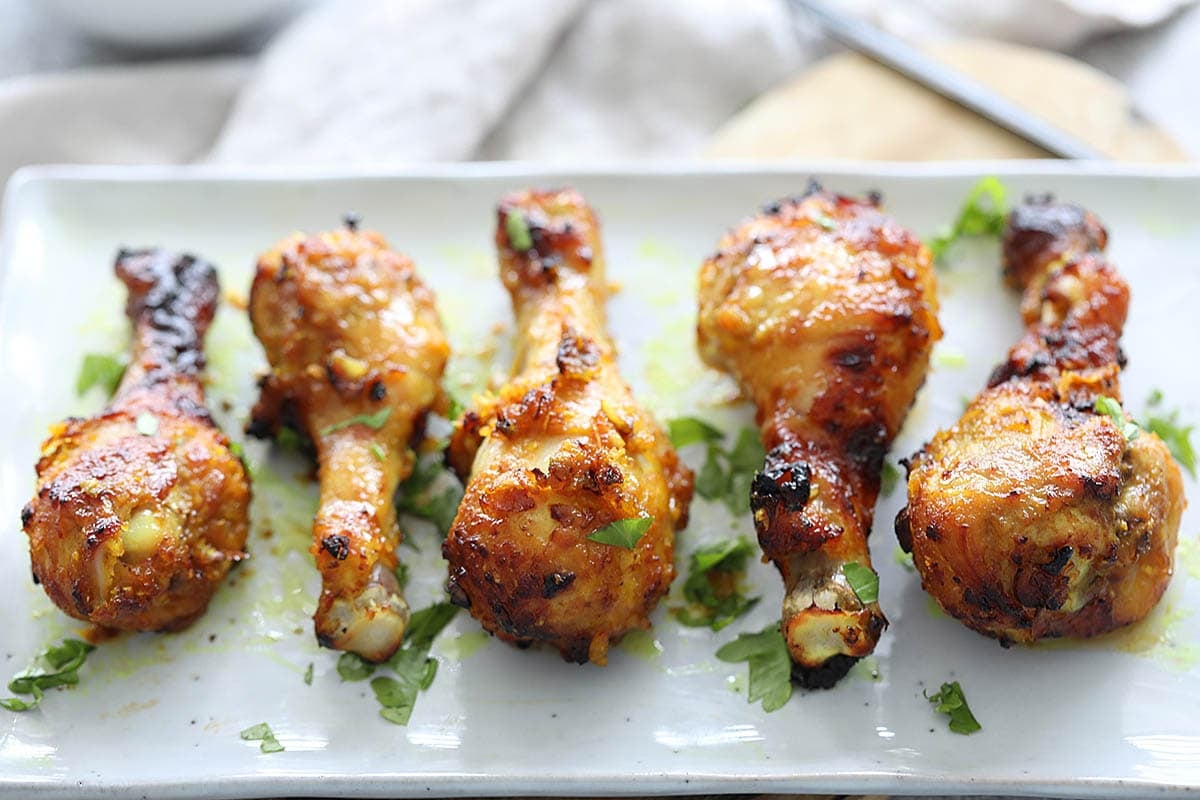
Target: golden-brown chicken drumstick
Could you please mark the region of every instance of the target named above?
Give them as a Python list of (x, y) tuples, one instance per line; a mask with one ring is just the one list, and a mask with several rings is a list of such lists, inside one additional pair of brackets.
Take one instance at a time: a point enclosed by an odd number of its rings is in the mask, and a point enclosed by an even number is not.
[(30, 540), (33, 577), (68, 615), (114, 629), (144, 631), (183, 629), (203, 613), (220, 580), (244, 554), (250, 493), (245, 470), (204, 406), (202, 340), (215, 312), (219, 292), (214, 266), (194, 257), (160, 250), (122, 251), (116, 259), (116, 273), (129, 289), (126, 312), (134, 328), (133, 356), (113, 400), (102, 414), (88, 419), (72, 418), (55, 426), (42, 448), (36, 495), (22, 510), (23, 527)]
[(422, 435), (426, 413), (438, 397), (448, 349), (430, 290), (419, 280), (411, 260), (390, 250), (379, 234), (359, 231), (351, 218), (345, 229), (311, 236), (295, 233), (260, 258), (251, 293), (250, 312), (254, 330), (264, 347), (272, 371), (261, 381), (261, 397), (253, 412), (250, 431), (268, 437), (283, 423), (307, 434), (316, 448), (321, 495), (314, 525), (312, 550), (322, 577), (322, 592), (314, 618), (317, 638), (324, 646), (353, 652), (374, 662), (388, 659), (400, 645), (410, 614), (395, 573), (399, 535), (393, 498), (397, 485), (411, 473), (414, 458), (409, 445)]
[[(896, 521), (902, 547), (911, 550), (924, 587), (947, 612), (975, 630), (1006, 642), (1032, 642), (1044, 637), (1095, 635), (1142, 618), (1156, 604), (1168, 582), (1184, 500), (1179, 469), (1160, 439), (1127, 423), (1120, 409), (1119, 369), (1124, 360), (1118, 343), (1128, 308), (1129, 288), (1103, 254), (1107, 234), (1095, 216), (1075, 206), (1035, 197), (1011, 214), (1004, 235), (1005, 276), (1023, 292), (1021, 311), (1028, 330), (956, 425), (939, 433), (910, 461), (908, 482), (909, 504)], [(1096, 410), (1108, 407), (1122, 424)]]
[(939, 336), (935, 283), (929, 252), (915, 237), (878, 210), (876, 197), (864, 202), (823, 191), (814, 184), (805, 196), (777, 202), (726, 235), (701, 269), (698, 335), (701, 354), (708, 364), (731, 373), (753, 399), (767, 454), (765, 467), (752, 483), (751, 506), (763, 554), (777, 565), (786, 586), (781, 626), (800, 682), (811, 687), (831, 687), (858, 658), (871, 653), (887, 621), (874, 598), (860, 599), (846, 573), (872, 567), (866, 538), (871, 530), (883, 459), (925, 377), (931, 348)]
[[(487, 399), (456, 426), (449, 453), (452, 464), (466, 485), (465, 495), (443, 550), (450, 567), (449, 588), (452, 600), (467, 607), (488, 631), (517, 644), (544, 642), (556, 647), (567, 661), (605, 663), (609, 644), (629, 630), (650, 627), (648, 616), (673, 579), (673, 532), (685, 524), (693, 476), (680, 462), (663, 430), (635, 401), (617, 371), (613, 345), (605, 329), (604, 303), (608, 294), (596, 218), (577, 192), (565, 190), (511, 194), (500, 202), (496, 237), (503, 281), (511, 296), (517, 320), (518, 348), (513, 378), (497, 397)], [(649, 526), (630, 549), (587, 539), (612, 523)]]

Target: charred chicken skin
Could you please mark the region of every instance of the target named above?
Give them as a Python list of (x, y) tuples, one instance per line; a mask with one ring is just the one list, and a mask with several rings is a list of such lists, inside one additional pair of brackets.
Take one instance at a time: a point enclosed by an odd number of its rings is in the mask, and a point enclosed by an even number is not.
[[(679, 460), (662, 428), (636, 402), (617, 371), (614, 348), (606, 331), (604, 305), (608, 292), (596, 218), (577, 192), (566, 190), (516, 193), (502, 199), (496, 237), (503, 281), (512, 298), (519, 337), (513, 377), (497, 396), (485, 398), (457, 424), (449, 450), (451, 463), (466, 485), (465, 495), (443, 550), (450, 567), (449, 588), (452, 601), (469, 608), (487, 631), (522, 646), (541, 641), (554, 647), (569, 661), (605, 664), (609, 645), (629, 630), (650, 628), (649, 614), (673, 580), (673, 533), (685, 524), (693, 476)], [(631, 548), (589, 540), (589, 536), (615, 522), (648, 518), (648, 527)]]
[(72, 418), (53, 427), (37, 465), (37, 494), (22, 510), (22, 524), (30, 542), (33, 575), (56, 605), (73, 617), (113, 629), (135, 631), (180, 630), (199, 618), (228, 569), (244, 556), (250, 495), (246, 472), (205, 408), (201, 376), (205, 365), (202, 340), (214, 314), (219, 294), (215, 268), (198, 258), (159, 250), (121, 251), (114, 269), (129, 290), (126, 311), (134, 330), (132, 358), (114, 398), (102, 413), (89, 419)]
[(947, 612), (980, 633), (1008, 642), (1029, 643), (1045, 637), (1089, 637), (1138, 620), (1154, 607), (1168, 584), (1184, 501), (1180, 472), (1163, 442), (1150, 432), (1125, 431), (1113, 419), (1095, 411), (1099, 397), (1120, 402), (1119, 370), (1124, 360), (1118, 343), (1128, 308), (1129, 288), (1103, 253), (1107, 236), (1096, 217), (1076, 206), (1035, 197), (1012, 212), (1003, 238), (1006, 279), (1023, 292), (1021, 311), (1028, 330), (958, 422), (938, 435), (910, 460), (907, 507), (896, 520), (901, 546), (911, 550), (924, 587)]
[(250, 313), (255, 333), (263, 345), (272, 370), (260, 381), (261, 395), (248, 429), (256, 435), (271, 436), (284, 424), (308, 435), (316, 450), (320, 488), (319, 507), (314, 521), (312, 550), (322, 577), (322, 591), (314, 618), (317, 638), (323, 646), (349, 651), (376, 662), (389, 658), (401, 643), (410, 613), (395, 573), (400, 536), (393, 499), (397, 485), (411, 473), (414, 460), (410, 445), (422, 436), (426, 414), (438, 398), (448, 349), (430, 290), (419, 280), (411, 259), (390, 250), (378, 233), (357, 231), (352, 219), (344, 229), (312, 236), (295, 233), (260, 258), (251, 292)]
[(700, 273), (699, 346), (705, 362), (734, 376), (754, 402), (768, 458), (752, 484), (751, 507), (763, 555), (777, 566), (786, 584), (781, 626), (801, 684), (824, 688), (836, 682), (857, 659), (872, 652), (887, 621), (877, 602), (860, 600), (844, 571), (849, 563), (871, 569), (867, 538), (871, 530), (883, 459), (925, 377), (932, 346), (940, 335), (931, 255), (917, 238), (879, 211), (877, 198), (862, 201), (826, 192), (814, 185), (805, 196), (777, 202), (726, 235)]

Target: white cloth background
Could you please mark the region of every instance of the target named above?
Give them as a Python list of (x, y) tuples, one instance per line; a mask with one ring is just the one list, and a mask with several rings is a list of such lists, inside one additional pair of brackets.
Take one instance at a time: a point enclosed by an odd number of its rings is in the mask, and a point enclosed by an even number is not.
[[(686, 157), (696, 153), (712, 130), (759, 93), (789, 77), (830, 48), (809, 24), (794, 24), (783, 0), (459, 0), (361, 0), (318, 4), (278, 36), (257, 61), (196, 62), (108, 68), (0, 83), (0, 179), (24, 163), (173, 163), (177, 162), (367, 164), (483, 158), (582, 161), (609, 158)], [(1063, 49), (1097, 33), (1158, 22), (1189, 0), (992, 0), (844, 0), (848, 9), (905, 36), (969, 35), (990, 36)]]

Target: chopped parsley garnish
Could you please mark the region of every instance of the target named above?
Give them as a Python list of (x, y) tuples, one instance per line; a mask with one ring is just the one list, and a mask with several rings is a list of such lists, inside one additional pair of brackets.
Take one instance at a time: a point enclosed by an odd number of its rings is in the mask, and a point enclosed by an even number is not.
[(447, 420), (453, 422), (460, 418), (465, 410), (463, 406), (454, 395), (448, 395), (448, 405), (445, 417)]
[(521, 211), (514, 209), (506, 212), (505, 229), (512, 249), (519, 251), (527, 251), (533, 247), (533, 242), (528, 223)]
[(394, 570), (394, 574), (401, 589), (403, 589), (407, 587), (409, 580), (409, 569), (407, 563), (403, 562), (399, 562)]
[(949, 715), (949, 727), (951, 731), (966, 735), (981, 730), (981, 726), (970, 710), (959, 682), (955, 681), (942, 684), (939, 692), (933, 695), (925, 695), (928, 702), (936, 704), (935, 711)]
[(629, 549), (633, 549), (652, 524), (654, 520), (652, 516), (643, 516), (639, 517), (617, 520), (602, 527), (585, 537), (590, 541)]
[(1140, 432), (1138, 425), (1126, 418), (1120, 403), (1113, 398), (1103, 395), (1096, 398), (1094, 405), (1094, 409), (1096, 413), (1109, 417), (1112, 421), (1123, 434), (1127, 441), (1131, 442), (1136, 439)]
[(313, 681), (314, 673), (314, 665), (311, 661), (307, 666), (303, 676), (303, 680), (305, 684), (311, 686)]
[(784, 706), (792, 695), (791, 670), (792, 664), (786, 643), (777, 623), (772, 623), (758, 633), (741, 633), (737, 639), (721, 647), (716, 653), (717, 659), (732, 663), (744, 661), (748, 662), (749, 679), (747, 699), (751, 704), (761, 700), (764, 711), (771, 712)]
[(428, 689), (436, 676), (438, 661), (428, 655), (434, 639), (457, 614), (459, 607), (446, 603), (439, 603), (412, 613), (401, 648), (386, 663), (395, 676), (380, 676), (371, 680), (371, 687), (381, 707), (380, 716), (393, 724), (406, 725), (410, 718), (419, 692)]
[(78, 396), (82, 396), (94, 386), (99, 386), (103, 388), (107, 397), (111, 397), (119, 384), (125, 370), (125, 365), (119, 358), (110, 355), (89, 353), (84, 356), (77, 379), (75, 388)]
[(881, 474), (881, 492), (884, 496), (888, 496), (892, 494), (900, 480), (901, 476), (899, 468), (894, 464), (888, 461), (883, 462)]
[(348, 682), (355, 682), (364, 680), (374, 673), (376, 665), (366, 660), (357, 654), (350, 652), (344, 652), (339, 656), (337, 664), (337, 671), (342, 680)]
[(14, 694), (33, 696), (29, 701), (14, 697), (0, 699), (0, 706), (10, 711), (21, 712), (34, 709), (41, 703), (45, 690), (56, 687), (77, 685), (79, 681), (78, 670), (85, 662), (88, 654), (96, 648), (92, 644), (76, 639), (65, 639), (60, 645), (48, 647), (37, 656), (38, 665), (14, 677), (8, 684), (8, 690)]
[(312, 449), (311, 443), (306, 436), (289, 427), (284, 426), (279, 428), (275, 435), (274, 440), (276, 445), (283, 449), (297, 451), (307, 451)]
[(399, 488), (396, 497), (398, 511), (432, 522), (443, 537), (447, 535), (457, 513), (463, 494), (461, 486), (455, 481), (444, 483), (439, 491), (435, 487), (446, 470), (443, 464), (444, 443), (438, 450), (418, 459), (410, 476)]
[(762, 468), (765, 454), (758, 431), (748, 427), (741, 429), (732, 449), (726, 450), (721, 447), (725, 435), (707, 422), (691, 417), (686, 417), (670, 421), (669, 426), (672, 440), (676, 447), (703, 442), (707, 447), (705, 460), (695, 479), (695, 492), (706, 499), (723, 501), (734, 515), (748, 512), (750, 487), (755, 474)]
[(140, 435), (147, 436), (153, 436), (158, 432), (159, 424), (158, 418), (152, 413), (144, 411), (138, 414), (135, 420), (135, 428)]
[(893, 560), (908, 571), (915, 571), (915, 566), (912, 554), (906, 552), (898, 545), (896, 545), (893, 552)]
[(386, 461), (386, 451), (384, 447), (377, 442), (371, 442), (369, 449), (373, 456), (380, 462)]
[(1000, 236), (1003, 232), (1007, 215), (1006, 192), (1004, 185), (995, 177), (985, 177), (976, 183), (967, 196), (954, 224), (932, 239), (929, 248), (936, 261), (942, 261), (951, 244), (963, 237)]
[(724, 434), (718, 429), (703, 420), (693, 417), (683, 417), (670, 420), (668, 424), (669, 435), (674, 447), (679, 448), (698, 442), (719, 442), (724, 438)]
[(359, 414), (327, 426), (318, 433), (322, 436), (356, 425), (363, 425), (374, 430), (380, 430), (389, 418), (393, 409), (389, 406), (371, 414)]
[(748, 560), (758, 550), (744, 537), (737, 537), (701, 549), (691, 554), (689, 575), (683, 587), (684, 596), (689, 602), (688, 606), (672, 610), (680, 624), (692, 627), (709, 627), (714, 631), (720, 630), (751, 609), (759, 601), (758, 597), (748, 598), (739, 590), (738, 582), (744, 575)]
[(284, 751), (284, 747), (277, 739), (267, 723), (263, 722), (240, 731), (240, 737), (245, 741), (260, 741), (260, 752), (265, 753), (272, 753)]
[(869, 567), (864, 566), (856, 562), (847, 562), (842, 567), (841, 571), (853, 591), (860, 601), (865, 605), (877, 602), (878, 598), (878, 575)]
[(825, 230), (830, 231), (836, 230), (837, 226), (833, 219), (827, 215), (823, 214), (818, 214), (813, 217), (813, 221)]
[(1181, 424), (1178, 419), (1178, 409), (1162, 414), (1155, 413), (1148, 409), (1157, 409), (1163, 403), (1163, 393), (1155, 388), (1146, 401), (1147, 409), (1146, 416), (1141, 426), (1159, 437), (1166, 444), (1172, 455), (1194, 480), (1196, 476), (1195, 454), (1190, 438), (1194, 426)]

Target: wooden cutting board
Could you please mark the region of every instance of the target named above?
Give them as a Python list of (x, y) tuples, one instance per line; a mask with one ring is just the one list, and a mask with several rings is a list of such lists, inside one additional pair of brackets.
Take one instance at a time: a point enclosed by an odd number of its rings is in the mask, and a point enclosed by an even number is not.
[[(914, 82), (858, 54), (848, 52), (831, 56), (811, 66), (791, 81), (765, 93), (723, 125), (712, 138), (704, 154), (711, 158), (794, 159), (941, 160), (1048, 157), (1048, 153)], [(1188, 161), (1188, 156), (1167, 134), (1136, 114), (1125, 87), (1113, 78), (1081, 62), (1056, 53), (994, 41), (962, 39), (931, 44), (924, 48), (931, 56), (955, 68), (1116, 159), (1130, 161)]]

